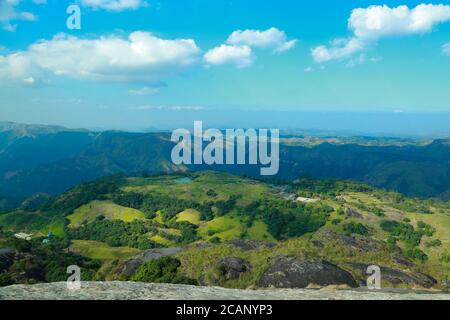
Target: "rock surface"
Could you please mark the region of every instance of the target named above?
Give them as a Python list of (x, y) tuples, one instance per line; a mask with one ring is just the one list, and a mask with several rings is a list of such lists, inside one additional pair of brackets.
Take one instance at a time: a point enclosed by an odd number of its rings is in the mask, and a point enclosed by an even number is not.
[(273, 243), (263, 241), (251, 240), (236, 239), (226, 242), (230, 245), (241, 250), (242, 251), (246, 251), (257, 250), (265, 247), (266, 248), (271, 248), (275, 246), (275, 244)]
[(305, 288), (311, 285), (325, 286), (334, 285), (344, 285), (350, 287), (357, 287), (357, 283), (350, 273), (326, 261), (305, 261), (290, 257), (279, 257), (275, 262), (262, 276), (258, 281), (257, 286), (265, 288), (271, 287), (280, 288)]
[(16, 251), (14, 249), (6, 248), (1, 248), (0, 251), (0, 272), (8, 268), (13, 264)]
[(450, 300), (450, 294), (406, 291), (405, 290), (371, 291), (358, 289), (346, 290), (329, 290), (293, 289), (241, 290), (210, 287), (198, 287), (182, 285), (138, 283), (130, 282), (82, 282), (81, 289), (72, 291), (67, 289), (66, 282), (59, 283), (30, 285), (18, 285), (0, 288), (0, 300), (21, 300), (25, 299), (30, 300)]
[(120, 275), (127, 277), (129, 277), (133, 275), (141, 265), (148, 261), (167, 256), (174, 255), (184, 249), (180, 247), (174, 247), (172, 248), (166, 248), (150, 249), (143, 252), (134, 258), (127, 261), (122, 266), (120, 271)]
[(244, 260), (240, 258), (234, 257), (226, 257), (221, 260), (219, 264), (219, 268), (223, 276), (228, 280), (233, 279), (238, 279), (241, 274), (246, 272), (250, 270), (251, 268), (250, 264)]
[[(426, 288), (430, 288), (437, 284), (437, 280), (428, 275), (422, 273), (416, 272), (407, 273), (399, 270), (386, 267), (380, 266), (381, 276), (382, 281), (388, 282), (394, 285), (405, 284), (412, 286), (417, 286)], [(348, 265), (360, 272), (362, 278), (366, 277), (366, 271), (370, 264), (358, 263), (348, 263)]]

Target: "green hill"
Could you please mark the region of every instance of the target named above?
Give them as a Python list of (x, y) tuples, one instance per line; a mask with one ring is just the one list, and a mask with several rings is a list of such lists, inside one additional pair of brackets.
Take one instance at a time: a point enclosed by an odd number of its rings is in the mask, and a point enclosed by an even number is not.
[[(148, 177), (125, 177), (115, 176), (80, 185), (51, 200), (35, 211), (14, 211), (0, 215), (0, 224), (6, 232), (29, 232), (38, 241), (50, 231), (57, 235), (55, 239), (70, 251), (89, 259), (102, 261), (102, 267), (94, 279), (129, 279), (120, 273), (122, 263), (145, 250), (168, 247), (185, 247), (176, 256), (180, 261), (180, 271), (183, 276), (208, 284), (242, 288), (255, 285), (263, 272), (271, 266), (273, 260), (283, 256), (301, 259), (317, 259), (329, 261), (359, 277), (358, 265), (376, 264), (402, 272), (426, 274), (437, 280), (436, 287), (440, 289), (450, 273), (450, 203), (436, 200), (424, 200), (409, 198), (399, 194), (376, 189), (357, 182), (318, 180), (303, 178), (287, 184), (269, 183), (218, 172), (204, 172), (185, 175), (171, 175)], [(233, 279), (222, 276), (219, 265), (226, 257), (239, 257), (251, 266), (251, 271)], [(415, 286), (408, 282), (400, 283), (389, 286)], [(246, 250), (236, 246), (233, 241), (241, 241)], [(305, 199), (315, 199), (305, 204)]]

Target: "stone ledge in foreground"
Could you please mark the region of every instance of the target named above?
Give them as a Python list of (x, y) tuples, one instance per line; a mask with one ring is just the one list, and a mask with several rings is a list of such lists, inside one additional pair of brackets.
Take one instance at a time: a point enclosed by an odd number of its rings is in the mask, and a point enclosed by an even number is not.
[(450, 294), (446, 293), (419, 292), (408, 290), (393, 290), (371, 291), (360, 289), (336, 290), (324, 289), (320, 290), (308, 289), (279, 289), (249, 290), (229, 289), (214, 287), (201, 287), (182, 285), (127, 282), (82, 282), (81, 290), (69, 291), (64, 281), (59, 283), (28, 285), (17, 285), (0, 288), (0, 300), (450, 300)]

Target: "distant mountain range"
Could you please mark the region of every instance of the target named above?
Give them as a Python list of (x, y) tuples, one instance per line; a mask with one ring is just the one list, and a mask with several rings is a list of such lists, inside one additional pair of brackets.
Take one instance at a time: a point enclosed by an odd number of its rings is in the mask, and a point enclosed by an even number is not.
[[(254, 166), (202, 166), (178, 167), (172, 164), (170, 157), (173, 144), (168, 133), (133, 133), (112, 131), (98, 132), (68, 129), (60, 127), (28, 125), (3, 122), (0, 126), (0, 209), (14, 206), (37, 193), (58, 194), (79, 183), (115, 173), (134, 174), (144, 172), (150, 174), (190, 170), (213, 170), (258, 176), (260, 170)], [(450, 140), (435, 140), (428, 143), (381, 138), (358, 137), (357, 139), (343, 138), (316, 138), (308, 139), (291, 135), (282, 140), (280, 151), (280, 172), (276, 178), (292, 180), (306, 175), (318, 178), (346, 179), (362, 181), (377, 187), (398, 191), (410, 196), (450, 198)]]

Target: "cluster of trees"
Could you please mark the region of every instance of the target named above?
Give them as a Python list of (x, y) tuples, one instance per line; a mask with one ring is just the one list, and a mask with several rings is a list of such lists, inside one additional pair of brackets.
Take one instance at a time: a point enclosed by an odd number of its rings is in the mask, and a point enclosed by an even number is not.
[(244, 209), (244, 212), (254, 212), (248, 216), (251, 217), (261, 216), (268, 227), (268, 231), (278, 240), (286, 239), (300, 236), (307, 233), (314, 232), (324, 226), (333, 208), (327, 206), (321, 205), (314, 206), (277, 199), (265, 199), (258, 203), (252, 203), (249, 207)]
[[(199, 203), (192, 200), (181, 199), (159, 194), (144, 194), (132, 192), (116, 194), (113, 198), (113, 200), (116, 204), (140, 210), (145, 214), (148, 219), (154, 218), (157, 211), (161, 212), (162, 217), (165, 222), (167, 222), (173, 218), (179, 213), (188, 208), (194, 209), (200, 212), (202, 221), (210, 221), (216, 216), (221, 216), (229, 212), (234, 208), (239, 197), (235, 196), (231, 196), (228, 200), (208, 201), (210, 202)], [(211, 194), (213, 190), (206, 191)]]
[(421, 221), (417, 222), (417, 230), (412, 225), (408, 223), (389, 220), (381, 221), (380, 227), (391, 235), (388, 240), (388, 244), (393, 248), (398, 240), (402, 241), (406, 244), (405, 256), (422, 261), (426, 261), (428, 258), (426, 254), (418, 248), (421, 242), (423, 236), (432, 236), (435, 231), (431, 226)]
[(81, 279), (85, 281), (93, 280), (94, 277), (101, 265), (98, 261), (92, 260), (73, 253), (69, 253), (65, 251), (60, 243), (56, 242), (55, 245), (42, 245), (42, 238), (36, 238), (31, 241), (27, 241), (11, 237), (6, 239), (4, 243), (6, 247), (15, 249), (17, 253), (13, 264), (6, 270), (0, 274), (0, 286), (23, 283), (34, 284), (32, 283), (65, 281), (68, 277), (67, 268), (70, 265), (78, 265), (82, 270)]
[(343, 225), (343, 230), (345, 234), (349, 236), (353, 234), (366, 235), (370, 234), (369, 233), (369, 231), (368, 227), (361, 223), (350, 222)]
[(100, 216), (94, 221), (84, 225), (76, 229), (67, 229), (67, 237), (70, 239), (87, 240), (91, 240), (103, 242), (112, 247), (119, 247), (124, 246), (136, 248), (144, 250), (160, 246), (147, 238), (150, 232), (156, 233), (157, 229), (150, 221), (134, 221), (129, 223), (118, 220), (107, 220)]
[(197, 281), (184, 276), (180, 274), (179, 269), (182, 263), (177, 258), (171, 257), (164, 257), (147, 262), (140, 267), (132, 278), (133, 281), (143, 282), (160, 283), (188, 284), (193, 285), (197, 285)]
[(373, 188), (369, 186), (362, 183), (350, 181), (334, 180), (320, 180), (314, 179), (310, 177), (304, 177), (294, 181), (293, 185), (296, 191), (300, 194), (307, 196), (312, 196), (316, 194), (326, 195), (331, 196), (336, 196), (343, 192), (368, 192), (373, 190)]

